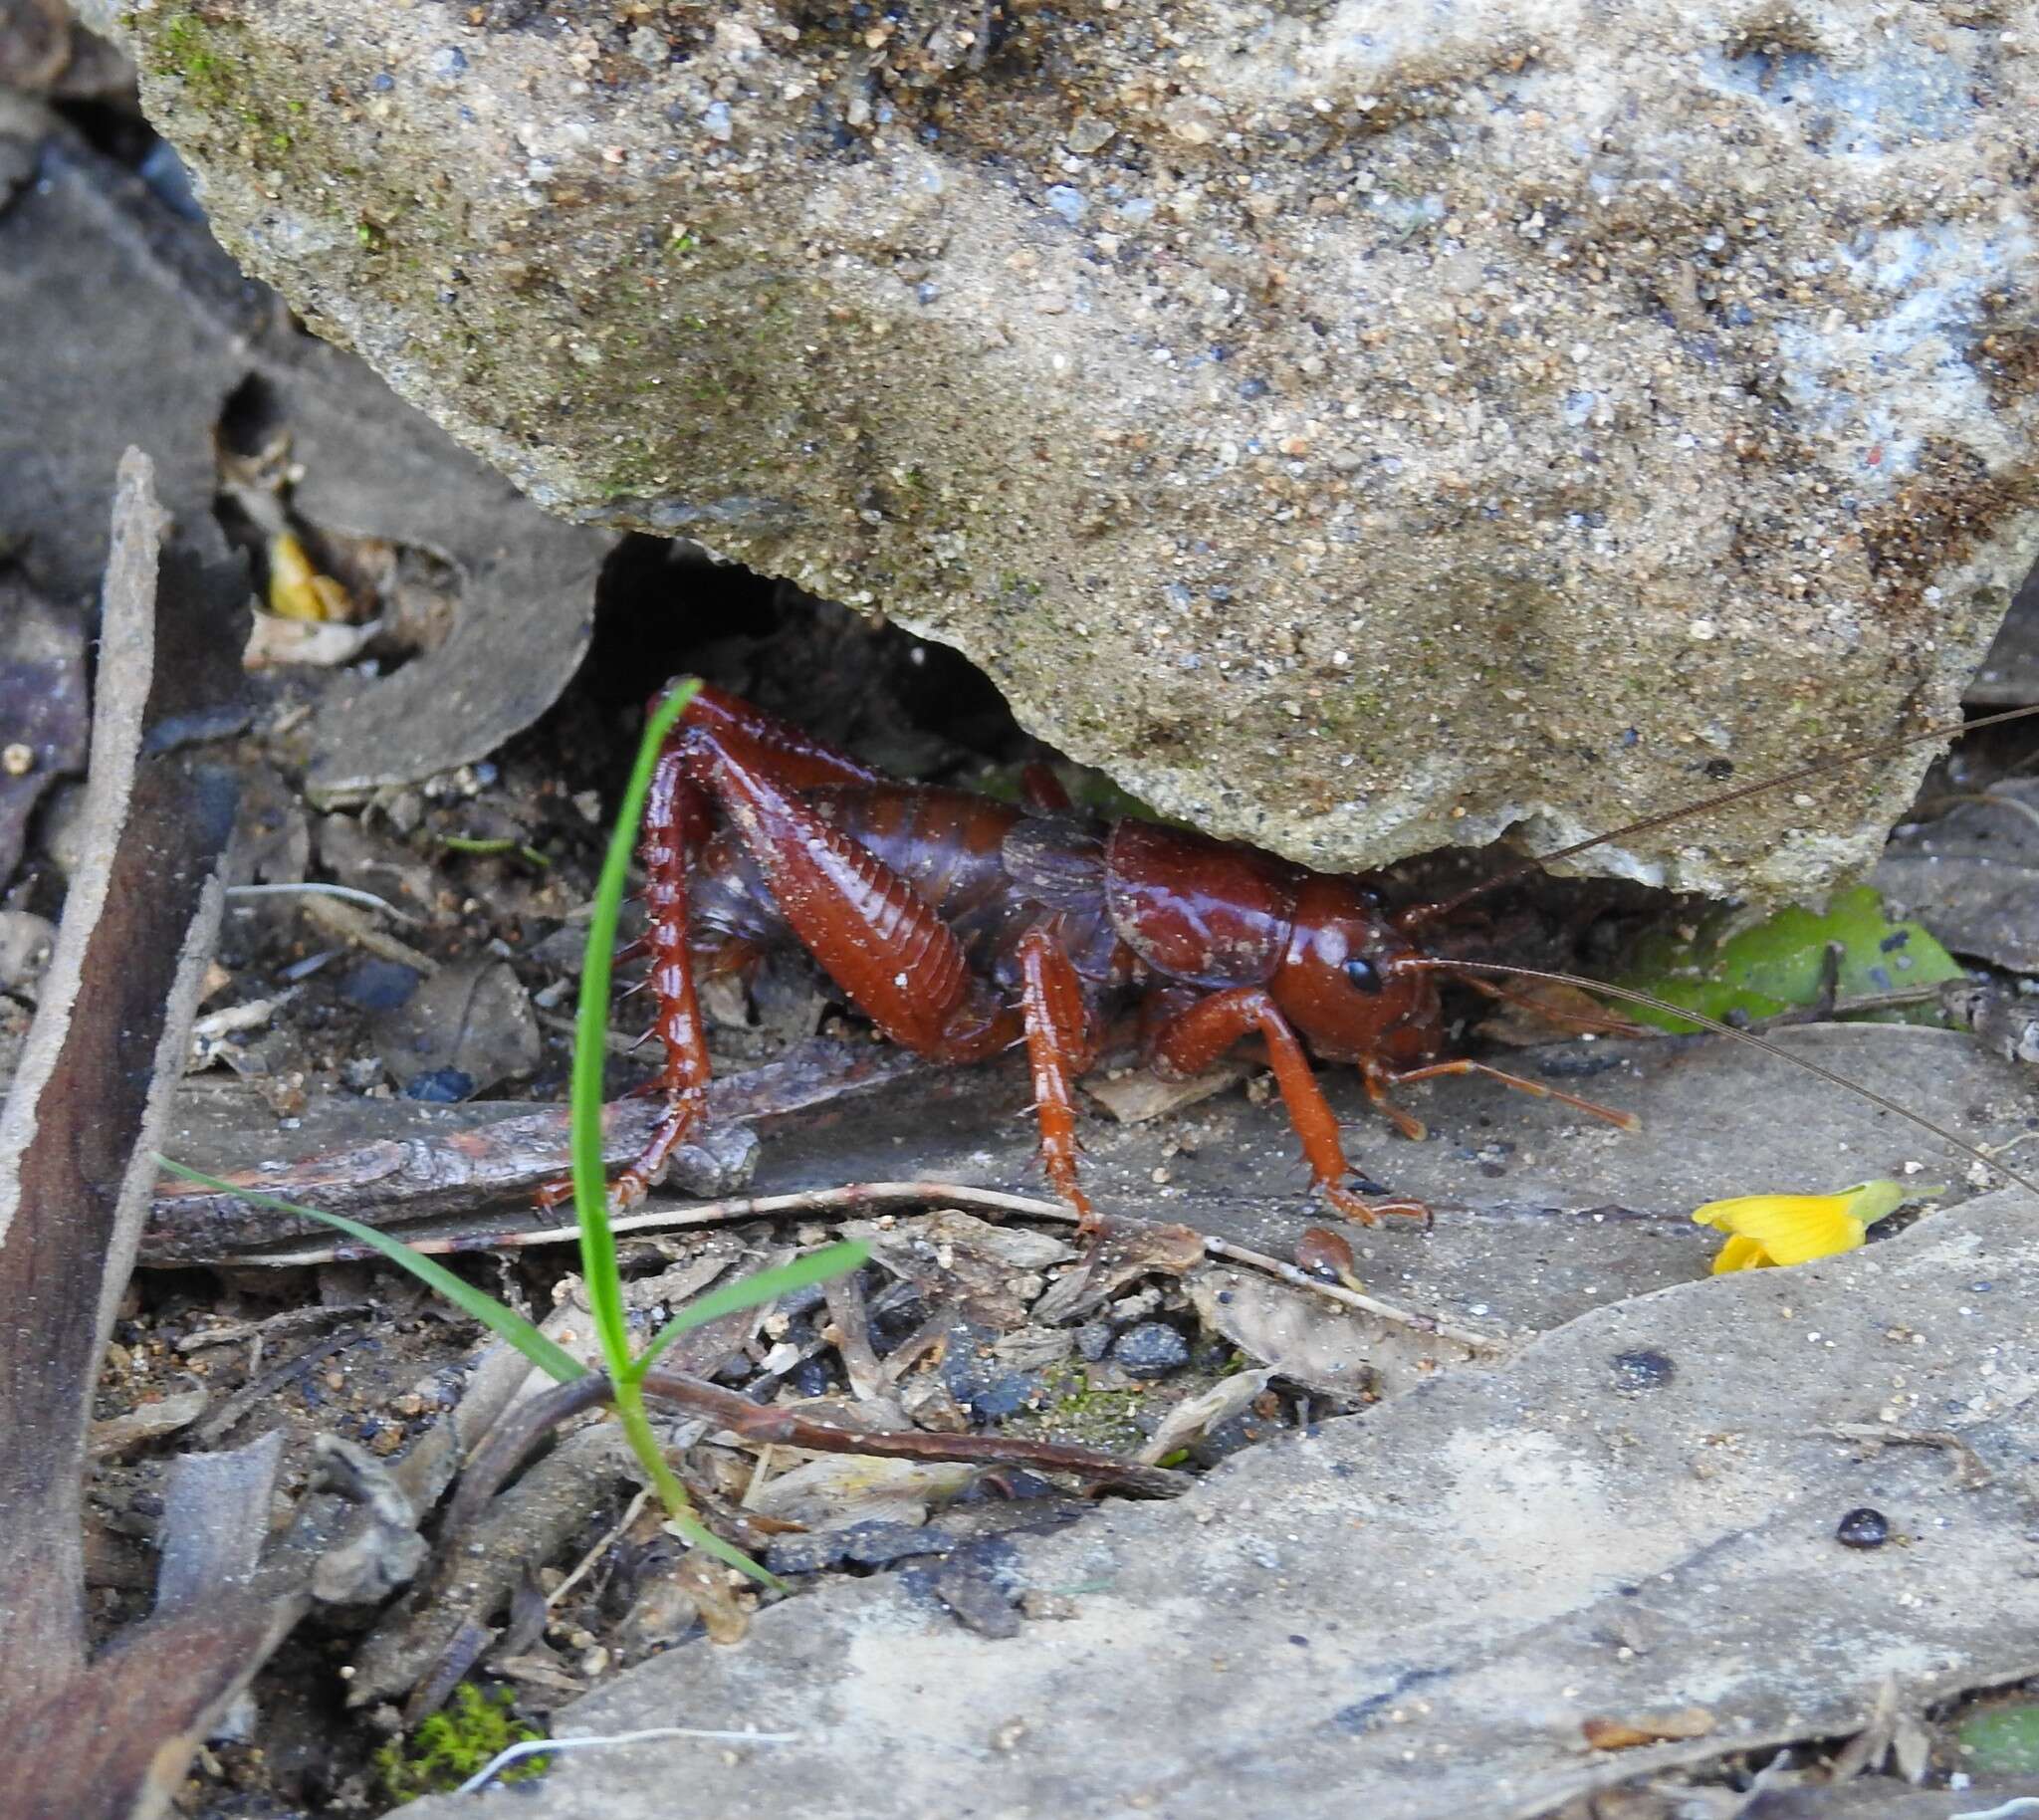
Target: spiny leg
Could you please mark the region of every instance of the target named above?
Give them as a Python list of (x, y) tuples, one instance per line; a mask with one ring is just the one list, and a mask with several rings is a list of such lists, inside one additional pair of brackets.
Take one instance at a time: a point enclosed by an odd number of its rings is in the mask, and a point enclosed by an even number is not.
[[(640, 856), (646, 870), (647, 929), (641, 943), (653, 962), (647, 980), (659, 1007), (652, 1027), (663, 1046), (665, 1061), (656, 1086), (666, 1100), (666, 1109), (638, 1155), (610, 1185), (611, 1206), (621, 1208), (641, 1200), (671, 1154), (690, 1135), (704, 1114), (711, 1068), (687, 944), (687, 871), (691, 856), (689, 831), (706, 822), (706, 810), (687, 776), (688, 756), (677, 742), (660, 755), (646, 798)], [(571, 1196), (571, 1181), (544, 1183), (536, 1193), (541, 1206), (551, 1207)]]
[[(654, 771), (640, 852), (648, 874), (646, 947), (653, 961), (648, 981), (660, 1005), (655, 1027), (667, 1054), (659, 1083), (668, 1108), (638, 1157), (618, 1178), (612, 1196), (619, 1206), (638, 1199), (704, 1114), (711, 1071), (688, 944), (686, 874), (695, 850), (710, 828), (710, 802), (719, 803), (764, 873), (795, 934), (840, 988), (894, 1040), (942, 1060), (980, 1060), (1015, 1039), (1017, 1021), (969, 971), (961, 943), (909, 884), (815, 813), (794, 792), (830, 785), (882, 782), (881, 775), (737, 698), (704, 687), (692, 702)], [(547, 1206), (570, 1193), (570, 1184), (553, 1182), (538, 1192)]]
[(704, 779), (762, 872), (791, 928), (832, 981), (893, 1040), (937, 1060), (968, 1062), (992, 1056), (1019, 1035), (1018, 1021), (987, 984), (971, 972), (962, 942), (910, 883), (759, 768), (733, 743), (708, 749)]
[(1318, 1189), (1338, 1212), (1362, 1225), (1372, 1225), (1383, 1213), (1429, 1220), (1431, 1211), (1421, 1202), (1403, 1199), (1369, 1201), (1344, 1185), (1350, 1170), (1343, 1153), (1337, 1121), (1323, 1095), (1297, 1037), (1268, 993), (1255, 986), (1221, 991), (1195, 1003), (1162, 1027), (1155, 1039), (1155, 1060), (1167, 1071), (1187, 1076), (1208, 1067), (1246, 1032), (1256, 1026), (1265, 1041), (1274, 1076)]
[(1642, 1122), (1635, 1116), (1476, 1061), (1460, 1059), (1429, 1064), (1397, 1072), (1367, 1073), (1368, 1092), (1389, 1116), (1419, 1125), (1415, 1135), (1422, 1135), (1421, 1123), (1387, 1104), (1375, 1089), (1377, 1080), (1381, 1087), (1412, 1083), (1449, 1075), (1480, 1074), (1518, 1091), (1537, 1097), (1555, 1099), (1626, 1130), (1638, 1130)]
[(1374, 1109), (1393, 1124), (1401, 1135), (1413, 1141), (1422, 1141), (1427, 1135), (1428, 1128), (1423, 1121), (1387, 1099), (1387, 1083), (1396, 1076), (1379, 1063), (1361, 1063), (1361, 1071), (1364, 1088)]
[(793, 725), (712, 685), (703, 684), (686, 710), (681, 724), (710, 746), (741, 745), (755, 767), (768, 773), (789, 789), (802, 791), (830, 785), (873, 785), (891, 782), (884, 774)]
[(1022, 935), (1018, 948), (1022, 977), (1022, 1012), (1043, 1166), (1055, 1193), (1079, 1213), (1078, 1237), (1087, 1237), (1101, 1226), (1078, 1182), (1072, 1079), (1093, 1061), (1097, 1042), (1081, 981), (1066, 953), (1057, 945), (1053, 925), (1034, 925)]

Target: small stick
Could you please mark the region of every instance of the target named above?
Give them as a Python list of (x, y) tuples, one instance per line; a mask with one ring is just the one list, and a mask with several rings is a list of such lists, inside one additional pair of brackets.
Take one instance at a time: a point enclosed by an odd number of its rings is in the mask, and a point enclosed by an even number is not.
[(381, 911), (397, 922), (416, 927), (423, 926), (422, 919), (403, 911), (376, 894), (357, 888), (320, 881), (300, 881), (233, 885), (225, 887), (225, 895), (230, 899), (288, 895), (321, 896)]
[(467, 1462), (441, 1527), (441, 1549), (475, 1518), (538, 1441), (558, 1425), (608, 1400), (610, 1388), (606, 1375), (591, 1372), (579, 1378), (553, 1385), (514, 1405), (490, 1428)]
[[(937, 1202), (962, 1208), (1075, 1221), (1077, 1213), (1060, 1203), (956, 1184), (920, 1182), (880, 1182), (773, 1195), (731, 1198), (610, 1218), (616, 1234), (669, 1231), (734, 1223), (748, 1219), (842, 1214), (876, 1207)], [(498, 1234), (465, 1234), (405, 1241), (422, 1253), (438, 1255), (577, 1243), (578, 1226), (560, 1226)], [(366, 1247), (342, 1243), (276, 1251), (218, 1255), (210, 1260), (220, 1264), (279, 1267), (366, 1259), (379, 1255)]]
[(1866, 1423), (1840, 1423), (1809, 1431), (1814, 1435), (1882, 1448), (1904, 1446), (1943, 1450), (1952, 1457), (1952, 1481), (1956, 1488), (1973, 1490), (1993, 1482), (1994, 1473), (1967, 1442), (1954, 1432), (1906, 1429)]
[(757, 1405), (743, 1395), (694, 1378), (654, 1370), (643, 1376), (644, 1391), (698, 1414), (746, 1439), (822, 1452), (969, 1464), (1010, 1464), (1070, 1473), (1149, 1496), (1177, 1496), (1192, 1482), (1186, 1476), (1076, 1445), (991, 1435), (954, 1435), (917, 1431), (872, 1431), (848, 1429), (800, 1416), (791, 1408)]
[(229, 1431), (262, 1400), (288, 1380), (355, 1342), (360, 1336), (357, 1331), (333, 1335), (314, 1343), (251, 1380), (203, 1419), (192, 1431), (193, 1438), (202, 1446), (209, 1446)]
[(301, 913), (310, 920), (385, 960), (410, 968), (426, 977), (438, 972), (439, 962), (378, 928), (369, 916), (344, 899), (337, 898), (328, 893), (307, 894)]
[[(1185, 1476), (1076, 1445), (986, 1435), (947, 1435), (917, 1431), (863, 1431), (812, 1420), (784, 1407), (758, 1405), (745, 1396), (682, 1374), (654, 1370), (644, 1376), (643, 1390), (752, 1441), (822, 1452), (969, 1464), (1010, 1464), (1069, 1473), (1151, 1496), (1176, 1496), (1191, 1482)], [(514, 1408), (490, 1433), (469, 1462), (442, 1527), (442, 1544), (456, 1537), (478, 1514), (540, 1438), (560, 1423), (609, 1400), (610, 1384), (605, 1374), (594, 1373), (554, 1386)]]
[[(956, 1184), (917, 1182), (879, 1182), (778, 1195), (734, 1198), (611, 1218), (616, 1233), (682, 1230), (754, 1219), (819, 1215), (836, 1216), (877, 1206), (928, 1203), (1076, 1224), (1081, 1216), (1062, 1202)], [(1309, 1275), (1294, 1265), (1224, 1239), (1205, 1236), (1206, 1253), (1246, 1265), (1380, 1319), (1457, 1343), (1484, 1356), (1497, 1356), (1508, 1350), (1503, 1340), (1453, 1324), (1443, 1316), (1404, 1307)], [(577, 1227), (557, 1227), (502, 1235), (467, 1235), (411, 1241), (415, 1250), (432, 1254), (575, 1243)], [(366, 1247), (342, 1244), (228, 1256), (218, 1261), (233, 1265), (289, 1266), (360, 1259), (375, 1255)], [(1152, 1223), (1118, 1218), (1113, 1223), (1138, 1228)]]

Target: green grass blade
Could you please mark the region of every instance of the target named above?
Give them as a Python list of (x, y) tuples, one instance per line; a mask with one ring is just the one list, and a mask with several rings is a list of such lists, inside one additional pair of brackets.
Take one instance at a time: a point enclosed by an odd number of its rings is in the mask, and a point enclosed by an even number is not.
[(423, 1281), (449, 1301), (512, 1344), (537, 1367), (563, 1383), (583, 1376), (587, 1369), (525, 1317), (431, 1258), (388, 1235), (353, 1220), (232, 1184), (157, 1155), (156, 1164), (173, 1174), (252, 1203), (314, 1219), (334, 1228), (370, 1247)]
[(723, 1316), (770, 1301), (793, 1290), (848, 1272), (868, 1260), (870, 1247), (863, 1241), (836, 1244), (775, 1268), (752, 1275), (693, 1300), (667, 1323), (628, 1366), (626, 1375), (632, 1382), (640, 1380), (662, 1351), (682, 1333)]
[(613, 953), (621, 902), (651, 777), (665, 737), (700, 687), (697, 678), (683, 680), (648, 719), (632, 774), (618, 809), (592, 907), (578, 1001), (570, 1098), (571, 1174), (580, 1239), (582, 1272), (595, 1331), (611, 1376), (620, 1379), (629, 1367), (629, 1342), (613, 1233), (608, 1216), (608, 1189), (602, 1151), (603, 1080)]
[(720, 1560), (776, 1592), (785, 1593), (790, 1591), (785, 1582), (742, 1550), (707, 1528), (697, 1516), (685, 1511), (669, 1511), (669, 1519), (689, 1544), (703, 1549)]

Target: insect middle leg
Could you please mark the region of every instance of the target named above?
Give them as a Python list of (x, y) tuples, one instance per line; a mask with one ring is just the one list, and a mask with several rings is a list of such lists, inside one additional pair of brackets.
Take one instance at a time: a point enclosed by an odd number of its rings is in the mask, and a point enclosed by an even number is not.
[(1421, 1202), (1407, 1199), (1369, 1200), (1345, 1185), (1350, 1169), (1343, 1152), (1338, 1125), (1296, 1035), (1270, 996), (1260, 987), (1240, 987), (1218, 992), (1193, 1004), (1160, 1028), (1154, 1040), (1154, 1060), (1163, 1071), (1187, 1076), (1210, 1066), (1239, 1039), (1256, 1026), (1264, 1040), (1276, 1082), (1312, 1173), (1315, 1187), (1338, 1212), (1362, 1225), (1372, 1225), (1383, 1214), (1430, 1220), (1430, 1209)]
[(1398, 1071), (1377, 1067), (1364, 1068), (1365, 1087), (1374, 1105), (1413, 1137), (1426, 1135), (1422, 1122), (1386, 1100), (1387, 1088), (1452, 1075), (1479, 1074), (1531, 1096), (1555, 1099), (1625, 1130), (1639, 1130), (1641, 1121), (1633, 1115), (1476, 1061), (1457, 1058)]

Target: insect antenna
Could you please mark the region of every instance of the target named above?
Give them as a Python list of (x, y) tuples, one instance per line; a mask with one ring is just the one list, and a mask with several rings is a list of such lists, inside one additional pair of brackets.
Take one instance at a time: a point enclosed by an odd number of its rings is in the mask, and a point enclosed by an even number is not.
[(1396, 919), (1407, 932), (1444, 919), (1485, 894), (1530, 875), (1549, 864), (1614, 841), (1716, 810), (1770, 792), (1802, 783), (1866, 760), (1895, 753), (1918, 744), (1948, 739), (2039, 714), (2039, 703), (1999, 712), (1964, 723), (1938, 725), (1887, 740), (1823, 756), (1797, 769), (1644, 817), (1624, 825), (1513, 864), (1441, 903), (1412, 905)]
[[(1550, 1023), (1567, 1024), (1583, 1032), (1624, 1036), (1644, 1035), (1651, 1033), (1646, 1027), (1603, 1008), (1604, 1015), (1597, 1016), (1579, 1009), (1555, 1006), (1529, 993), (1511, 991), (1492, 982), (1467, 977), (1463, 983), (1488, 999), (1523, 1009)], [(1570, 984), (1589, 984), (1597, 991), (1598, 982), (1573, 982), (1569, 976), (1555, 975), (1555, 979)]]
[(1468, 978), (1476, 973), (1566, 984), (1658, 1011), (1764, 1052), (1851, 1093), (1907, 1121), (1983, 1164), (1989, 1170), (2030, 1193), (2039, 1195), (2039, 1185), (2014, 1172), (1995, 1158), (1919, 1113), (1863, 1085), (1795, 1053), (1783, 1045), (1647, 993), (1558, 972), (1498, 963), (1422, 958), (1398, 960), (1396, 967), (1446, 972)]

